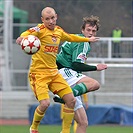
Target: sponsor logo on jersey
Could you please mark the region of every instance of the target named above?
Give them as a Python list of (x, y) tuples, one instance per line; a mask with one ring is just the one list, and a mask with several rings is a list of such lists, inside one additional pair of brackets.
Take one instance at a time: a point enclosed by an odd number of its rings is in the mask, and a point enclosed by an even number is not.
[(56, 45), (46, 45), (44, 48), (44, 52), (47, 53), (51, 52), (56, 53), (58, 52), (58, 46)]
[(76, 58), (81, 60), (81, 62), (85, 62), (85, 61), (87, 58), (85, 53), (81, 53), (77, 56), (78, 57)]

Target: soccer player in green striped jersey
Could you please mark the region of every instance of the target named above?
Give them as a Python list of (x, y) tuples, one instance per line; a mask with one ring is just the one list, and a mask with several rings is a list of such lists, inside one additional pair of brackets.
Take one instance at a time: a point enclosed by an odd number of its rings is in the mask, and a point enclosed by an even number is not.
[[(86, 133), (86, 129), (88, 125), (88, 120), (85, 111), (82, 104), (80, 95), (81, 95), (88, 92), (98, 90), (100, 86), (99, 82), (94, 79), (82, 74), (82, 72), (93, 71), (99, 71), (104, 70), (108, 67), (107, 66), (106, 64), (99, 64), (96, 66), (94, 66), (86, 64), (87, 57), (89, 56), (89, 53), (91, 49), (90, 43), (88, 42), (83, 42), (79, 43), (73, 42), (66, 42), (61, 46), (61, 50), (57, 56), (57, 64), (59, 71), (63, 76), (64, 78), (68, 83), (71, 87), (74, 94), (74, 96), (79, 96), (77, 97), (76, 98), (76, 104), (74, 109), (75, 113), (75, 114), (74, 118), (78, 125), (77, 128), (76, 133)], [(91, 17), (87, 17), (83, 18), (83, 24), (81, 28), (81, 34), (77, 34), (80, 36), (85, 37), (89, 37), (96, 36), (96, 34), (99, 29), (100, 24), (99, 23), (99, 19), (97, 16), (93, 16), (93, 14)], [(70, 129), (71, 125), (72, 124), (68, 123), (69, 115), (64, 111), (68, 108), (65, 105), (63, 111), (66, 113), (63, 113), (62, 129), (62, 133), (70, 133)], [(55, 102), (64, 102), (59, 97), (55, 96), (54, 99)]]

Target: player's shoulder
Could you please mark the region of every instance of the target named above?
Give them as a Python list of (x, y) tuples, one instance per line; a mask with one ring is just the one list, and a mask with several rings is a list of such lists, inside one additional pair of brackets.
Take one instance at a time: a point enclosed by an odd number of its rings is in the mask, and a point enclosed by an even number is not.
[(55, 28), (58, 30), (64, 31), (63, 28), (57, 25), (56, 26)]
[(30, 28), (29, 31), (32, 32), (38, 32), (43, 29), (45, 28), (44, 24), (38, 24), (38, 25)]
[(43, 24), (38, 24), (37, 27), (39, 27), (40, 31), (42, 29), (45, 29), (46, 28), (44, 24), (42, 23)]
[(55, 30), (56, 30), (61, 33), (70, 34), (67, 32), (61, 27), (57, 25), (56, 24)]

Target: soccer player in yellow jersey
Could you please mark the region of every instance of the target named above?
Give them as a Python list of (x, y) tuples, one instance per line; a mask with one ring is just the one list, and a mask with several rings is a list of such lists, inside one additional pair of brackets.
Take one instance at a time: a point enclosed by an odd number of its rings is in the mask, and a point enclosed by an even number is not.
[[(28, 30), (24, 32), (17, 38), (16, 43), (20, 45), (23, 38), (29, 35), (33, 35), (38, 37), (40, 39), (41, 43), (41, 47), (39, 51), (36, 54), (32, 55), (32, 61), (29, 72), (29, 79), (31, 87), (35, 95), (35, 96), (39, 102), (39, 106), (35, 110), (33, 119), (32, 124), (30, 128), (30, 133), (39, 133), (38, 131), (38, 127), (40, 123), (40, 122), (44, 116), (47, 109), (50, 104), (49, 93), (48, 95), (49, 90), (55, 94), (58, 94), (65, 102), (67, 106), (67, 107), (64, 112), (65, 114), (65, 112), (69, 114), (69, 119), (70, 123), (71, 123), (74, 116), (74, 109), (75, 103), (76, 101), (71, 89), (68, 84), (63, 78), (61, 74), (59, 74), (56, 63), (56, 56), (60, 42), (60, 41), (79, 42), (94, 42), (99, 40), (99, 38), (97, 37), (86, 38), (84, 37), (80, 37), (73, 34), (69, 34), (65, 32), (62, 28), (56, 25), (57, 17), (57, 15), (54, 9), (50, 7), (47, 7), (42, 10), (41, 15), (42, 24), (39, 24), (35, 27), (31, 28)], [(67, 130), (62, 133), (69, 133), (69, 129), (67, 132)]]

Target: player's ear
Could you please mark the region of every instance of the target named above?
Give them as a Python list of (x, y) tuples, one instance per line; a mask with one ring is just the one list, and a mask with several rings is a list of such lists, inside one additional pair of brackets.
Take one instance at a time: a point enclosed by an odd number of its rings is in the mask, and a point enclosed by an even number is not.
[(56, 19), (57, 21), (58, 16), (59, 15), (55, 14)]
[(44, 21), (43, 17), (42, 16), (41, 19), (43, 23)]
[(82, 29), (81, 31), (82, 35), (84, 33), (84, 29)]

